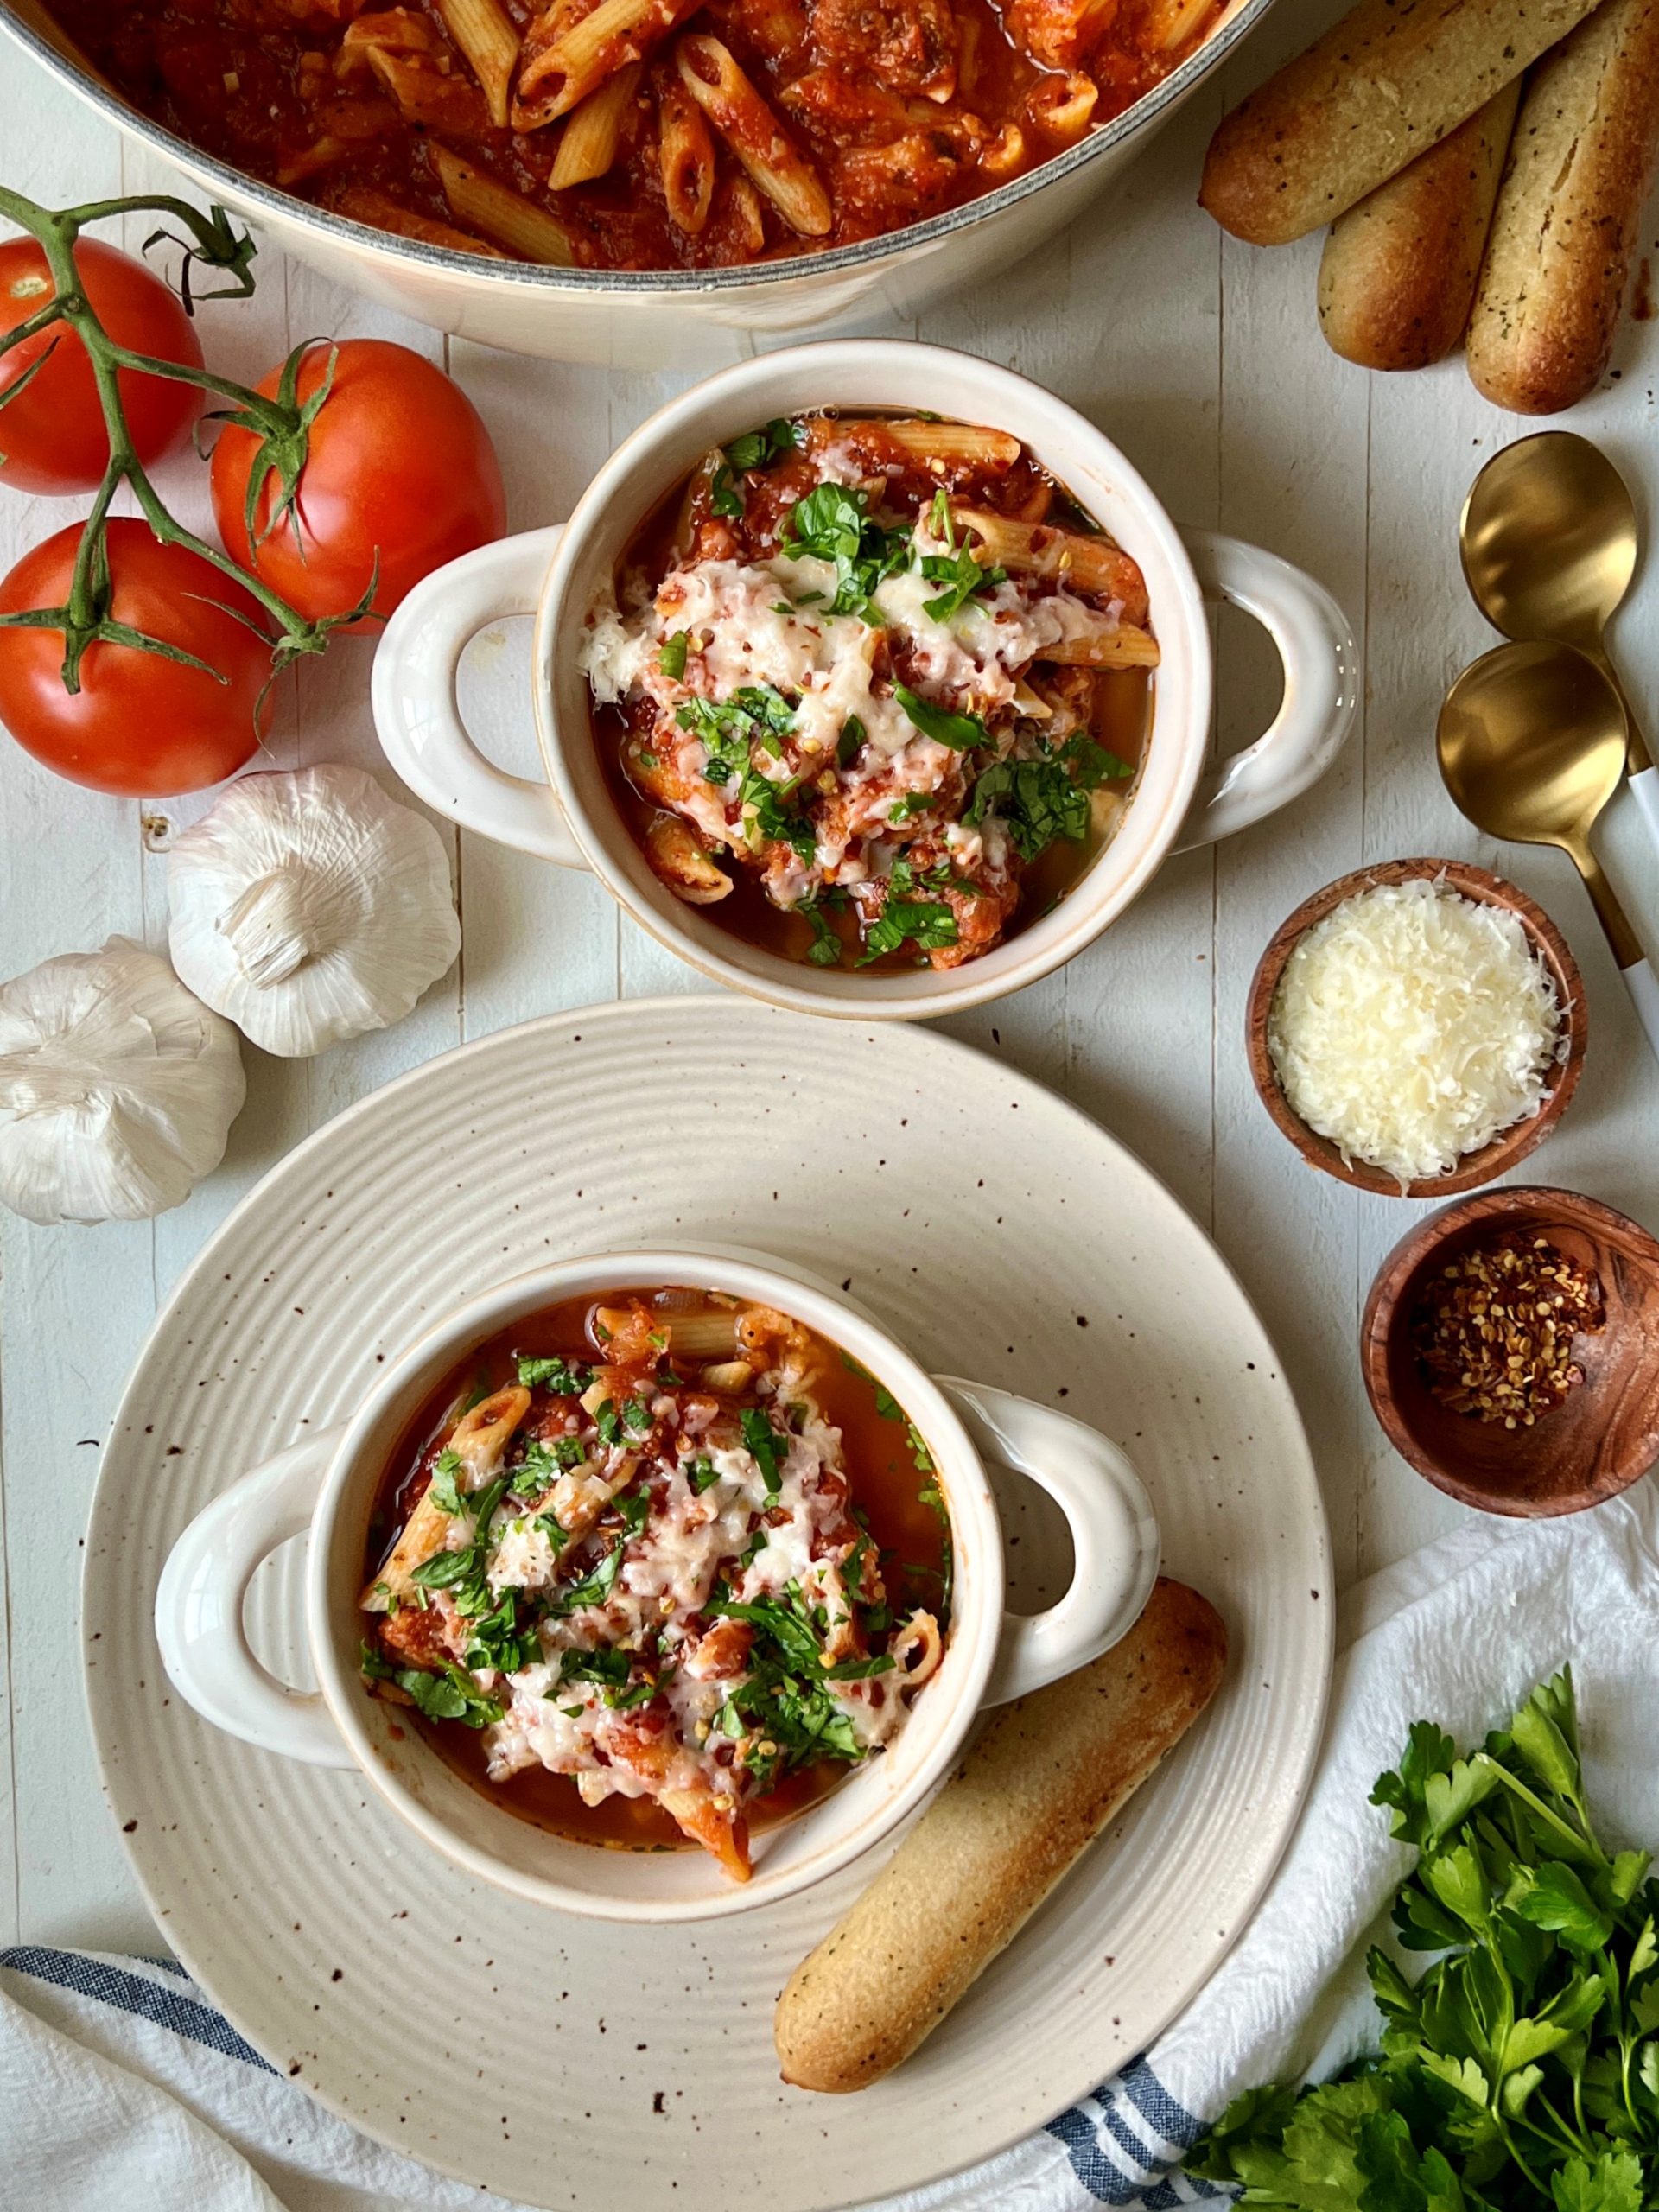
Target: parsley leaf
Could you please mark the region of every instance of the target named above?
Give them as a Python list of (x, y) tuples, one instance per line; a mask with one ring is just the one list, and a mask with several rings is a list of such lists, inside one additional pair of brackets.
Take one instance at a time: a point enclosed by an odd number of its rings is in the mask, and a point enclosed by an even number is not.
[(1659, 2202), (1659, 2068), (1649, 2037), (1659, 2016), (1645, 2001), (1659, 1958), (1652, 1931), (1659, 1885), (1648, 1878), (1648, 1854), (1605, 1852), (1585, 1802), (1570, 1671), (1541, 1686), (1482, 1748), (1460, 1756), (1452, 1738), (1432, 1722), (1414, 1725), (1397, 1768), (1378, 1778), (1370, 1802), (1389, 1810), (1395, 1835), (1419, 1853), (1395, 1899), (1395, 1917), (1408, 1946), (1439, 1954), (1414, 1984), (1381, 1949), (1367, 1963), (1383, 2023), (1377, 2053), (1360, 2058), (1346, 2076), (1306, 2090), (1276, 2086), (1238, 2097), (1186, 2158), (1187, 2171), (1204, 2179), (1245, 2186), (1245, 2200), (1321, 2212), (1352, 2205), (1368, 2212), (1629, 2212)]
[(689, 632), (682, 630), (672, 634), (663, 642), (658, 653), (658, 664), (662, 674), (671, 681), (678, 682), (683, 678), (687, 664), (690, 642)]
[(719, 1479), (719, 1474), (710, 1457), (704, 1453), (690, 1462), (686, 1468), (687, 1478), (694, 1495), (702, 1496)]

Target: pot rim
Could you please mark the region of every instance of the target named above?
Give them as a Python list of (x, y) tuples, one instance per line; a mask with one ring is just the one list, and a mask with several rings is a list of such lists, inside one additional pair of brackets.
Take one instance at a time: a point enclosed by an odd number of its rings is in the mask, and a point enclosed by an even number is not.
[(1243, 0), (1169, 76), (1109, 123), (1018, 178), (936, 216), (879, 237), (818, 252), (716, 270), (562, 269), (516, 262), (497, 262), (376, 229), (308, 202), (205, 153), (133, 107), (78, 56), (67, 53), (18, 12), (14, 0), (0, 0), (0, 27), (38, 62), (112, 123), (217, 192), (252, 203), (264, 215), (318, 228), (340, 244), (424, 270), (535, 293), (691, 297), (760, 289), (795, 278), (853, 274), (941, 244), (957, 231), (1010, 209), (1046, 186), (1069, 177), (1154, 125), (1234, 50), (1273, 5), (1274, 0)]

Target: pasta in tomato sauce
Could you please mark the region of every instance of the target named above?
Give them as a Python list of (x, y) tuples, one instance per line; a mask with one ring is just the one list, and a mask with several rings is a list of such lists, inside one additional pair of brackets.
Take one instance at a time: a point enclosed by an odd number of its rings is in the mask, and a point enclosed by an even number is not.
[(1224, 4), (1217, 0), (441, 0), (384, 7), (362, 0), (51, 0), (55, 15), (83, 53), (138, 109), (213, 156), (344, 216), (410, 238), (475, 253), (582, 268), (658, 269), (732, 266), (874, 238), (959, 205), (1041, 163), (1131, 106), (1207, 35)]

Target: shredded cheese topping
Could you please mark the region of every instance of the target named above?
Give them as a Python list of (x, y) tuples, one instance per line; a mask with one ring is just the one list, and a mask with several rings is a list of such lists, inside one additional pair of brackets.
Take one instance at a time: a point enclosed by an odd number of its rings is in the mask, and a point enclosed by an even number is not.
[(1407, 1184), (1451, 1172), (1461, 1159), (1540, 1109), (1565, 1046), (1561, 1008), (1549, 973), (1514, 913), (1464, 898), (1443, 881), (1421, 879), (1356, 893), (1303, 936), (1291, 952), (1270, 1008), (1268, 1046), (1287, 1102), (1301, 1122), (1337, 1146), (1345, 1163), (1358, 1160)]

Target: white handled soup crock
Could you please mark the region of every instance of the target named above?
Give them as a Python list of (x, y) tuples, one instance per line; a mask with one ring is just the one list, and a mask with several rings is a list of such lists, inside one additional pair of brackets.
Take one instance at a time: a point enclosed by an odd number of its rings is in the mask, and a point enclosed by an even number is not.
[(41, 67), (210, 197), (254, 225), (260, 236), (379, 304), (476, 341), (549, 358), (635, 369), (709, 366), (750, 353), (756, 343), (916, 315), (930, 302), (1031, 255), (1120, 175), (1191, 92), (1243, 42), (1274, 0), (1231, 0), (1209, 37), (1152, 92), (1065, 152), (986, 194), (895, 232), (823, 251), (724, 269), (569, 270), (493, 260), (370, 228), (240, 172), (134, 111), (83, 59), (40, 0), (0, 0), (0, 27)]
[[(531, 1901), (601, 1918), (658, 1922), (713, 1918), (770, 1904), (829, 1875), (890, 1834), (945, 1778), (982, 1707), (1034, 1690), (1100, 1656), (1131, 1628), (1148, 1597), (1160, 1563), (1156, 1522), (1141, 1478), (1119, 1447), (1073, 1419), (998, 1389), (926, 1373), (866, 1310), (811, 1276), (775, 1262), (705, 1249), (627, 1252), (556, 1262), (472, 1300), (381, 1370), (348, 1421), (278, 1456), (234, 1482), (182, 1534), (163, 1568), (155, 1607), (158, 1645), (175, 1687), (207, 1720), (263, 1749), (318, 1765), (358, 1770), (409, 1826), (474, 1875)], [(358, 1609), (371, 1510), (390, 1456), (425, 1396), (461, 1358), (516, 1319), (568, 1299), (665, 1284), (716, 1289), (786, 1310), (861, 1363), (898, 1399), (927, 1444), (950, 1521), (956, 1569), (952, 1615), (944, 1659), (890, 1747), (796, 1818), (756, 1834), (753, 1878), (738, 1885), (698, 1848), (664, 1853), (611, 1850), (556, 1836), (518, 1817), (458, 1777), (408, 1721), (406, 1709), (370, 1698), (358, 1670), (365, 1618)], [(1003, 1541), (986, 1462), (1014, 1465), (1050, 1493), (1068, 1522), (1075, 1562), (1070, 1587), (1049, 1610), (1025, 1618), (1006, 1611)], [(242, 1617), (252, 1574), (278, 1546), (308, 1529), (304, 1632), (321, 1690), (303, 1694), (276, 1681), (253, 1656)]]
[[(594, 479), (567, 523), (486, 546), (426, 578), (391, 619), (376, 653), (372, 691), (378, 735), (393, 768), (427, 804), (468, 830), (563, 866), (591, 868), (629, 913), (664, 945), (720, 982), (794, 1010), (861, 1019), (938, 1017), (1007, 994), (1044, 976), (1094, 940), (1136, 897), (1170, 852), (1232, 834), (1284, 805), (1318, 779), (1347, 737), (1358, 697), (1355, 645), (1341, 610), (1318, 583), (1271, 554), (1213, 533), (1180, 533), (1125, 456), (1083, 416), (1038, 385), (978, 358), (905, 340), (843, 340), (794, 348), (724, 370), (668, 404), (625, 441)], [(765, 420), (825, 406), (938, 414), (1013, 434), (1142, 567), (1160, 653), (1144, 763), (1120, 829), (1064, 900), (993, 950), (958, 968), (876, 976), (798, 963), (740, 938), (703, 910), (680, 902), (652, 871), (607, 790), (576, 651), (589, 607), (644, 517), (714, 448)], [(543, 785), (497, 768), (472, 744), (456, 704), (457, 667), (469, 639), (493, 620), (526, 612), (536, 615), (531, 705), (549, 782)], [(1270, 728), (1251, 745), (1205, 772), (1214, 678), (1205, 598), (1226, 599), (1263, 623), (1284, 663), (1283, 699)]]

